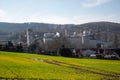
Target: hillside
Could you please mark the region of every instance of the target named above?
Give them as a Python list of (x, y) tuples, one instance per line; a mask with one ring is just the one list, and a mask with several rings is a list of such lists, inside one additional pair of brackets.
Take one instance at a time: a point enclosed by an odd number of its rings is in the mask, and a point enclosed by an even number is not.
[(41, 55), (33, 54), (18, 53), (12, 52), (0, 52), (0, 79), (8, 79), (12, 78), (17, 79), (46, 79), (50, 80), (51, 79), (73, 80), (120, 80), (120, 61), (112, 60), (107, 60), (91, 59), (73, 58), (58, 57), (52, 56)]
[(108, 27), (110, 31), (120, 31), (120, 24), (119, 23), (107, 22), (93, 22), (89, 23), (78, 25), (82, 27), (87, 27), (93, 29), (97, 27), (98, 28), (102, 30), (107, 30)]
[(59, 25), (61, 24), (55, 24), (41, 23), (31, 23), (33, 22), (29, 23), (10, 23), (0, 22), (0, 31), (5, 32), (20, 32), (24, 30), (26, 30), (26, 28), (29, 28), (38, 30), (42, 32), (49, 32), (47, 31), (51, 32), (56, 31), (60, 31), (60, 30), (64, 31), (64, 29), (65, 29), (76, 31), (74, 30), (78, 31), (76, 30), (86, 28), (94, 29), (98, 28), (102, 30), (107, 30), (108, 26), (111, 32), (112, 31), (120, 31), (120, 24), (119, 23), (107, 22), (94, 22), (77, 25), (71, 24)]

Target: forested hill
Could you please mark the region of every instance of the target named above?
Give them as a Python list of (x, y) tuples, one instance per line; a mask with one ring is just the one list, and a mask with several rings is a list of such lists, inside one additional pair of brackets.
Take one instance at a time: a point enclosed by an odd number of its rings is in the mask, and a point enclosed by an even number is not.
[(0, 32), (20, 32), (24, 30), (26, 30), (26, 28), (30, 28), (35, 29), (46, 32), (48, 31), (52, 32), (50, 31), (57, 31), (66, 29), (71, 30), (86, 29), (84, 28), (94, 29), (98, 28), (102, 30), (107, 30), (108, 26), (111, 31), (120, 31), (120, 23), (106, 22), (94, 22), (82, 24), (77, 25), (71, 24), (67, 24), (63, 25), (62, 23), (62, 25), (58, 24), (54, 24), (42, 23), (31, 23), (33, 22), (29, 23), (12, 23), (0, 22)]
[(120, 31), (120, 23), (106, 22), (93, 22), (89, 23), (78, 25), (82, 27), (87, 27), (93, 29), (91, 28), (96, 28), (96, 27), (103, 30), (107, 30), (108, 27), (111, 31)]

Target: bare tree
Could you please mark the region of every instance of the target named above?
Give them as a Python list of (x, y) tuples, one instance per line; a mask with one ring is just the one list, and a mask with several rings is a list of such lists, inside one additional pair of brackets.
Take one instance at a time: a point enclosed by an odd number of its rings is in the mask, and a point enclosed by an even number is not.
[(70, 44), (67, 38), (67, 37), (61, 35), (60, 37), (54, 37), (52, 42), (51, 43), (46, 45), (47, 46), (47, 50), (53, 53), (50, 54), (52, 55), (59, 55), (59, 51), (62, 46), (63, 45), (68, 48), (70, 47)]
[(40, 51), (42, 47), (41, 48), (42, 45), (40, 41), (41, 40), (35, 40), (30, 46), (30, 50), (35, 53), (40, 53), (42, 51)]

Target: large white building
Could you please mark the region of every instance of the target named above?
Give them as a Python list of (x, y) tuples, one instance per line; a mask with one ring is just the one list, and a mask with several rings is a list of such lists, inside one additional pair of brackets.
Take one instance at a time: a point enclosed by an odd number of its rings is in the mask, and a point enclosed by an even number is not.
[[(68, 42), (64, 42), (64, 46), (65, 45), (69, 48), (73, 48), (77, 49), (84, 48), (88, 49), (91, 48), (98, 48), (98, 43), (101, 47), (102, 48), (108, 47), (112, 45), (110, 42), (106, 42), (101, 40), (97, 40), (93, 38), (94, 35), (90, 33), (92, 32), (88, 31), (83, 31), (82, 33), (78, 33), (78, 34), (75, 32), (73, 32), (73, 35), (70, 35), (66, 32), (68, 31), (65, 31), (65, 35), (64, 36), (67, 40), (66, 41)], [(57, 31), (57, 33), (45, 33), (44, 36), (43, 41), (46, 46), (52, 45), (53, 42), (54, 44), (54, 38), (57, 37), (55, 36), (60, 37), (60, 35)]]
[(76, 33), (76, 36), (72, 36), (71, 38), (71, 36), (67, 37), (69, 42), (71, 46), (71, 47), (79, 49), (80, 48), (98, 48), (98, 44), (102, 45), (101, 46), (101, 48), (109, 47), (112, 46), (112, 43), (103, 41), (101, 40), (97, 40), (93, 38), (94, 35), (90, 33), (92, 32), (88, 31), (82, 31), (84, 32), (80, 34), (82, 35), (78, 36)]

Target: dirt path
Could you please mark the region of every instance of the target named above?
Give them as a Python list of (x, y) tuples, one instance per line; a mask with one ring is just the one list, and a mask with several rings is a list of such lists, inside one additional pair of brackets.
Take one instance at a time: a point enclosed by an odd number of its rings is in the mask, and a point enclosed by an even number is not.
[[(74, 69), (78, 70), (77, 71), (89, 73), (101, 75), (105, 77), (111, 77), (115, 79), (113, 80), (119, 80), (120, 78), (120, 73), (111, 72), (96, 70), (98, 71), (91, 70), (91, 69), (87, 67), (83, 68), (83, 66), (80, 66), (68, 63), (58, 61), (54, 60), (40, 59), (36, 59), (38, 60), (46, 63), (55, 65), (62, 66)], [(110, 79), (101, 79), (104, 80), (112, 80)]]

